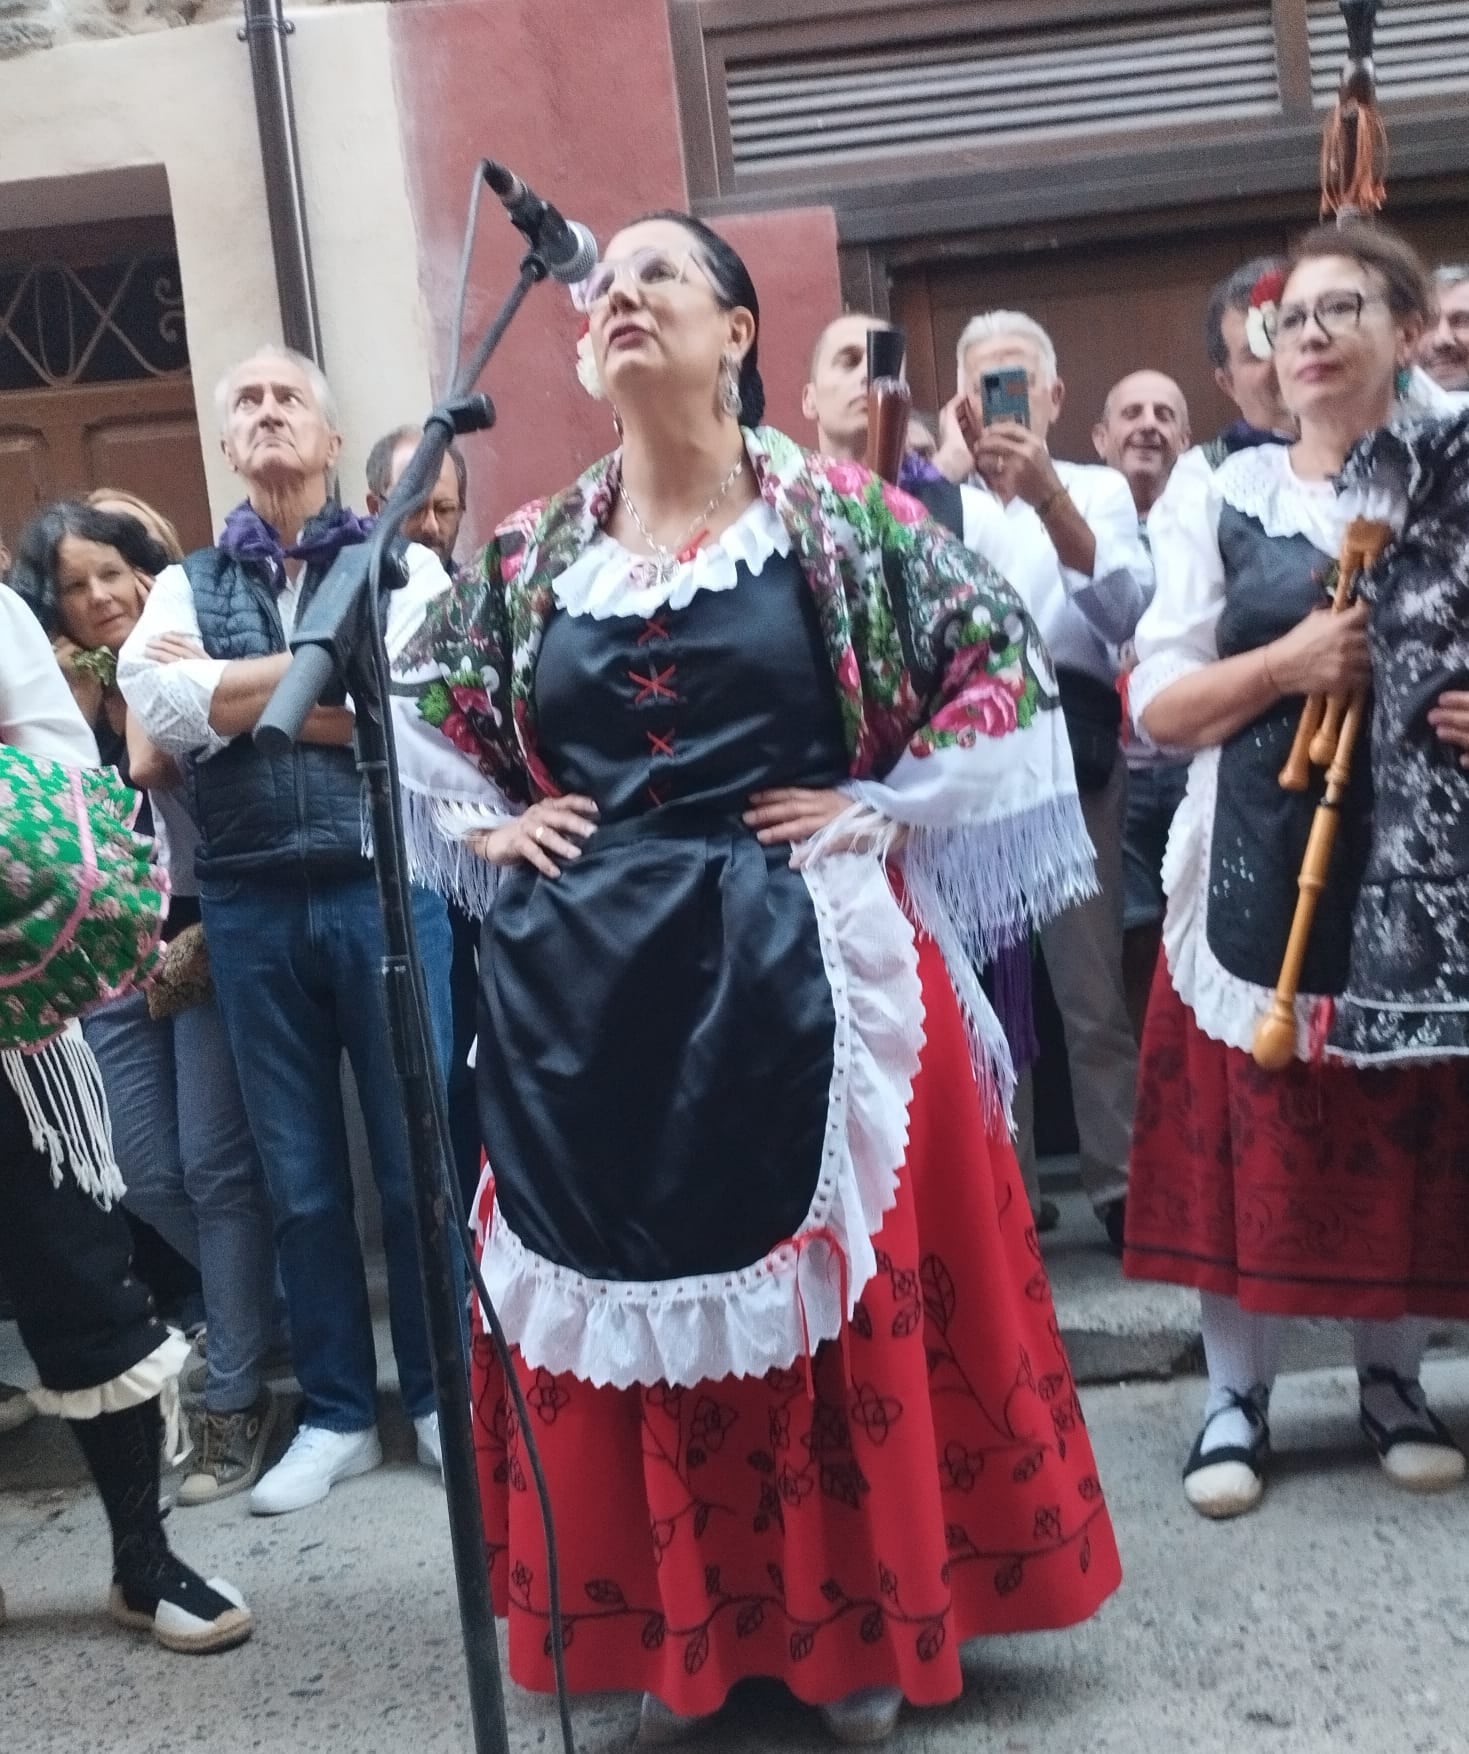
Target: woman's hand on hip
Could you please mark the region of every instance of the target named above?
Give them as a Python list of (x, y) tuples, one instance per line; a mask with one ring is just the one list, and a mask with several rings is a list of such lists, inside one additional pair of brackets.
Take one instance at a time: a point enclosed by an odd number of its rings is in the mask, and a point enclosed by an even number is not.
[(589, 797), (570, 795), (562, 798), (545, 800), (530, 807), (521, 815), (495, 829), (479, 831), (466, 837), (471, 850), (489, 863), (502, 868), (521, 863), (529, 864), (545, 877), (555, 879), (561, 874), (556, 858), (564, 862), (580, 858), (582, 849), (579, 844), (596, 832), (597, 805)]
[(752, 794), (749, 807), (742, 819), (745, 825), (755, 831), (757, 840), (765, 846), (787, 843), (798, 846), (818, 833), (851, 807), (854, 800), (836, 789), (789, 787), (764, 790)]
[(1461, 767), (1469, 768), (1469, 692), (1457, 691), (1444, 691), (1427, 715), (1428, 722), (1441, 742), (1448, 744), (1462, 752), (1459, 757)]

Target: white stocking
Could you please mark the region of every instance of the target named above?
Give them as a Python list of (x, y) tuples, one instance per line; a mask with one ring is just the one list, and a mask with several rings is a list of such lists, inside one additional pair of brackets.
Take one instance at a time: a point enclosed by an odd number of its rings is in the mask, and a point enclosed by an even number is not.
[[(1393, 1321), (1358, 1320), (1351, 1323), (1356, 1367), (1360, 1374), (1375, 1366), (1388, 1369), (1409, 1385), (1417, 1385), (1423, 1355), (1434, 1324), (1429, 1318), (1407, 1316)], [(1361, 1401), (1368, 1412), (1388, 1427), (1408, 1421), (1412, 1415), (1390, 1382), (1364, 1386)]]
[(1244, 1311), (1234, 1298), (1201, 1291), (1201, 1327), (1210, 1387), (1205, 1413), (1207, 1428), (1202, 1451), (1228, 1446), (1248, 1447), (1255, 1435), (1248, 1419), (1233, 1403), (1236, 1396), (1244, 1396), (1263, 1388), (1267, 1397), (1277, 1375), (1285, 1318)]

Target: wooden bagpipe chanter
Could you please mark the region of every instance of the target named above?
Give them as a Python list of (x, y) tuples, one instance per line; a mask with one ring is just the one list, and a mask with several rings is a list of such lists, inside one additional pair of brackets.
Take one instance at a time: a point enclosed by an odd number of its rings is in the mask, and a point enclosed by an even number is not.
[[(1297, 1041), (1296, 998), (1319, 897), (1327, 881), (1340, 822), (1341, 811), (1368, 708), (1368, 691), (1363, 688), (1342, 695), (1312, 694), (1305, 701), (1290, 753), (1278, 779), (1282, 788), (1296, 793), (1308, 790), (1315, 769), (1325, 769), (1325, 789), (1315, 812), (1300, 871), (1296, 906), (1278, 980), (1270, 1007), (1256, 1029), (1252, 1056), (1264, 1070), (1283, 1070), (1295, 1057)], [(1360, 574), (1379, 559), (1392, 534), (1389, 523), (1358, 517), (1347, 526), (1339, 554), (1331, 614), (1341, 614), (1354, 602)]]

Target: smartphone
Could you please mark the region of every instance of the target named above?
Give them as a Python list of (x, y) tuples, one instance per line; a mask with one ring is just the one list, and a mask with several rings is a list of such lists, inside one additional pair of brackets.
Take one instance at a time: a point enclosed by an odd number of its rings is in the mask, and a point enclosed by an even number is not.
[(1023, 368), (1013, 367), (996, 369), (983, 373), (980, 380), (980, 404), (983, 421), (988, 426), (1004, 420), (1029, 427), (1029, 373)]

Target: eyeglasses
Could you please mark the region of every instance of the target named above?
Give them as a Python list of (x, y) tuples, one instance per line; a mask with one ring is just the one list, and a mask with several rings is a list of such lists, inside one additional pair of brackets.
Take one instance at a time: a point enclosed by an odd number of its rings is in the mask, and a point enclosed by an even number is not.
[(642, 290), (682, 283), (686, 278), (690, 262), (696, 259), (692, 250), (677, 258), (653, 245), (638, 250), (625, 259), (602, 261), (587, 278), (572, 289), (573, 302), (585, 314), (610, 296), (618, 280), (625, 274)]
[(1365, 307), (1387, 303), (1381, 296), (1342, 290), (1322, 294), (1311, 308), (1299, 303), (1280, 308), (1272, 323), (1267, 321), (1266, 332), (1272, 346), (1278, 349), (1298, 346), (1302, 342), (1309, 322), (1313, 320), (1326, 337), (1335, 338), (1358, 328)]

